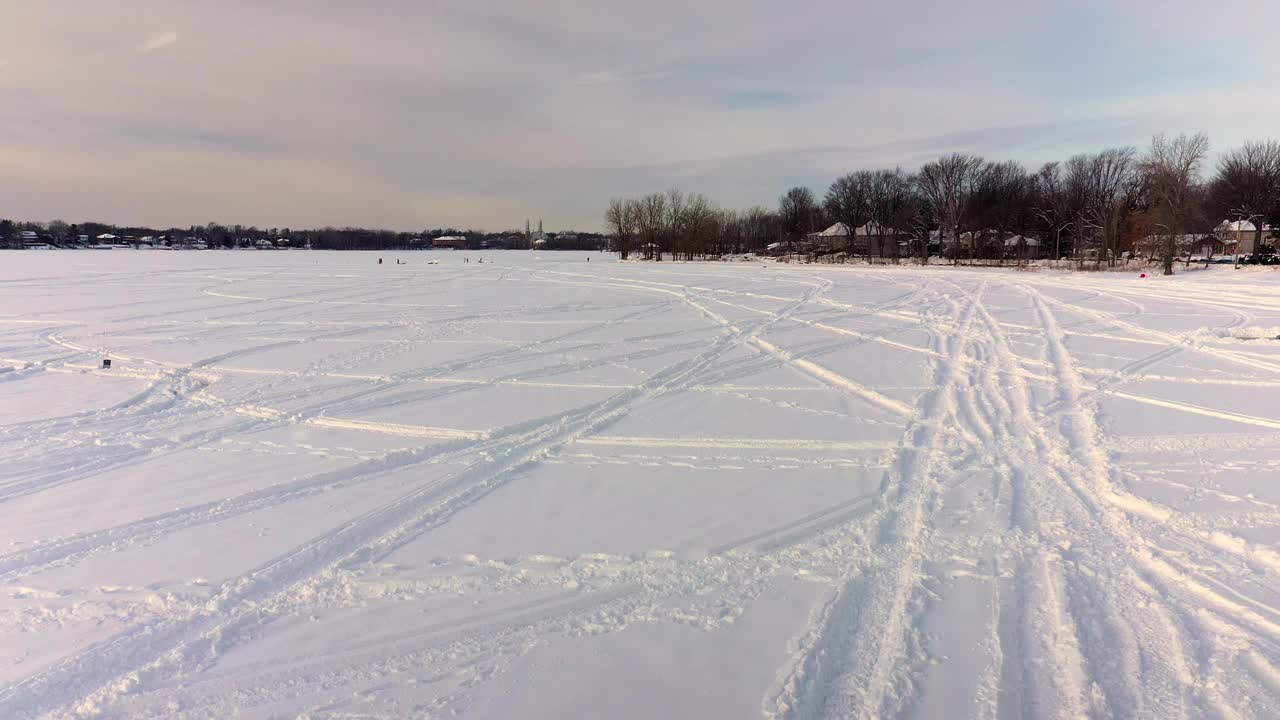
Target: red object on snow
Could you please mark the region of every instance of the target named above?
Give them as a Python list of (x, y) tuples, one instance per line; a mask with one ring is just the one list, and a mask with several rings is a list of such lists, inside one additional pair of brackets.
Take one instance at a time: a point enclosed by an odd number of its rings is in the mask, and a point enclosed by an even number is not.
[(1146, 275), (1147, 274), (1143, 273), (1139, 276), (1142, 278), (1146, 278)]

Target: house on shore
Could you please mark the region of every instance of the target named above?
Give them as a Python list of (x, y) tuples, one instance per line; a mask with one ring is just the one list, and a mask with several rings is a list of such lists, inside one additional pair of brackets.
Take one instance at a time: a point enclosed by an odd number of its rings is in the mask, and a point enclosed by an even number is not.
[(48, 243), (45, 239), (40, 238), (36, 231), (27, 230), (19, 232), (19, 240), (23, 249), (52, 249), (53, 246)]
[(893, 256), (895, 249), (900, 255), (900, 248), (905, 236), (891, 228), (885, 227), (873, 221), (869, 221), (851, 231), (847, 224), (840, 222), (834, 223), (822, 231), (806, 235), (805, 241), (818, 252), (846, 252), (856, 255), (867, 255), (881, 257)]
[(1018, 235), (1012, 235), (1005, 238), (1003, 242), (1005, 258), (1023, 260), (1038, 259), (1043, 257), (1041, 240), (1034, 237)]
[[(1236, 242), (1224, 243), (1210, 233), (1183, 233), (1172, 235), (1175, 257), (1192, 256), (1198, 253), (1205, 258), (1215, 254), (1233, 254)], [(1147, 235), (1134, 243), (1134, 252), (1137, 257), (1156, 258), (1163, 256), (1165, 244), (1171, 236), (1167, 233)]]
[[(1214, 228), (1213, 234), (1215, 238), (1221, 242), (1224, 248), (1222, 252), (1226, 254), (1253, 254), (1259, 251), (1258, 240), (1258, 225), (1248, 220), (1239, 220), (1235, 221), (1225, 220)], [(1261, 235), (1262, 245), (1276, 245), (1275, 241), (1271, 237), (1274, 227), (1264, 224), (1261, 227)]]
[(829, 252), (847, 250), (851, 247), (850, 239), (853, 234), (845, 223), (837, 221), (822, 231), (807, 234), (804, 239), (810, 246)]

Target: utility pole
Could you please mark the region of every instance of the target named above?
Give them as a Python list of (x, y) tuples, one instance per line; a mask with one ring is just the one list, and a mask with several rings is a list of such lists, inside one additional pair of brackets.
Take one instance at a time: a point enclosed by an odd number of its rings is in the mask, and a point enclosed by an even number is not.
[(1060, 244), (1060, 235), (1062, 230), (1074, 224), (1074, 220), (1058, 227), (1055, 232), (1055, 250), (1054, 265), (1056, 269), (1061, 259)]

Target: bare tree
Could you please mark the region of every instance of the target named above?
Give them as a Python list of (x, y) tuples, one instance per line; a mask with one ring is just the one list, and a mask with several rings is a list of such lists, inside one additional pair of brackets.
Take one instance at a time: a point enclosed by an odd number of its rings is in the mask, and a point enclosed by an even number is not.
[(642, 243), (642, 255), (646, 260), (660, 259), (661, 247), (659, 243), (664, 232), (667, 214), (666, 203), (666, 196), (661, 193), (651, 193), (637, 201), (635, 222), (638, 236)]
[(1055, 262), (1061, 259), (1061, 233), (1072, 225), (1072, 216), (1061, 162), (1046, 162), (1031, 179), (1032, 209), (1046, 240), (1052, 236), (1054, 244), (1054, 258)]
[(1091, 159), (1090, 166), (1087, 211), (1093, 224), (1103, 231), (1103, 249), (1110, 263), (1114, 263), (1117, 254), (1120, 229), (1125, 215), (1131, 207), (1127, 190), (1131, 188), (1136, 174), (1136, 150), (1131, 147), (1105, 149)]
[(1013, 161), (987, 164), (981, 173), (976, 184), (972, 203), (975, 217), (982, 222), (982, 232), (977, 234), (985, 235), (986, 228), (994, 230), (995, 237), (988, 239), (991, 245), (991, 253), (1003, 260), (1005, 240), (1014, 230), (1025, 230), (1026, 220), (1030, 211), (1029, 180), (1023, 166)]
[(1188, 221), (1191, 217), (1202, 165), (1209, 146), (1207, 134), (1199, 132), (1190, 136), (1182, 134), (1173, 139), (1160, 134), (1153, 137), (1150, 149), (1142, 164), (1142, 169), (1152, 205), (1160, 211), (1169, 222), (1165, 224), (1166, 234), (1162, 255), (1164, 275), (1173, 275), (1173, 262), (1176, 251), (1174, 237), (1188, 229)]
[(692, 260), (697, 255), (705, 255), (718, 231), (718, 210), (702, 193), (693, 193), (686, 196), (683, 208), (681, 251), (684, 260)]
[(911, 180), (917, 191), (912, 193), (903, 212), (905, 220), (901, 225), (907, 232), (912, 241), (915, 256), (920, 264), (928, 265), (933, 236), (936, 230), (941, 238), (937, 212), (931, 201), (924, 195), (918, 191), (918, 180), (916, 176), (911, 176)]
[[(871, 198), (874, 173), (867, 171), (859, 171), (839, 178), (832, 183), (824, 198), (824, 205), (829, 216), (846, 227), (849, 237), (849, 253), (857, 252), (857, 231), (871, 220)], [(867, 249), (868, 262), (870, 260), (870, 245)]]
[(675, 188), (671, 188), (665, 193), (666, 203), (666, 211), (661, 236), (659, 254), (657, 259), (661, 261), (661, 253), (668, 252), (678, 255), (684, 247), (687, 241), (686, 214), (687, 200), (683, 192)]
[(1089, 220), (1089, 210), (1094, 194), (1095, 181), (1093, 157), (1087, 154), (1077, 154), (1068, 159), (1065, 165), (1063, 183), (1063, 198), (1072, 223), (1073, 254), (1082, 267), (1086, 256), (1086, 252), (1091, 246), (1096, 250), (1096, 233), (1098, 226)]
[(610, 233), (614, 237), (615, 249), (619, 254), (622, 260), (626, 260), (630, 253), (636, 230), (639, 205), (636, 201), (613, 198), (610, 202), (605, 214), (605, 221)]
[(793, 187), (781, 196), (779, 203), (780, 209), (779, 213), (785, 235), (789, 244), (793, 243), (808, 233), (812, 232), (818, 208), (812, 191), (805, 187)]
[(894, 264), (898, 263), (899, 254), (898, 249), (899, 238), (910, 225), (916, 209), (915, 180), (899, 168), (876, 171), (871, 181), (870, 196), (871, 216), (880, 238), (880, 254), (889, 257)]
[(750, 252), (758, 253), (766, 249), (769, 244), (778, 240), (781, 234), (781, 222), (778, 214), (759, 206), (755, 206), (746, 211), (742, 218), (745, 249)]
[(958, 251), (959, 232), (973, 187), (983, 166), (983, 160), (978, 157), (958, 153), (945, 155), (921, 167), (917, 177), (917, 183), (921, 193), (927, 198), (937, 213), (944, 244), (950, 249), (954, 257)]
[(715, 245), (710, 250), (717, 258), (730, 253), (740, 253), (745, 243), (745, 225), (742, 214), (737, 211), (729, 209), (720, 209), (717, 214), (718, 231), (715, 240)]

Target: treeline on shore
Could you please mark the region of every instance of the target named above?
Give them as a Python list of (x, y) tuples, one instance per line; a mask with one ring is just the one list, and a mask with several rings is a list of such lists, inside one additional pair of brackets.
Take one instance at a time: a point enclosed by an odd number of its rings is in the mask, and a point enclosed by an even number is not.
[(598, 250), (607, 248), (607, 239), (602, 233), (588, 232), (546, 233), (535, 238), (527, 231), (486, 232), (472, 229), (430, 228), (417, 233), (354, 227), (309, 229), (271, 228), (213, 223), (183, 227), (164, 228), (120, 225), (98, 222), (69, 223), (59, 220), (48, 222), (26, 222), (0, 219), (0, 247), (17, 248), (34, 244), (68, 247), (108, 244), (222, 248), (253, 247), (264, 241), (274, 246), (301, 247), (324, 250), (407, 250), (432, 248), (437, 238), (449, 238), (449, 246), (470, 249), (528, 249), (535, 244), (541, 249)]
[(782, 193), (777, 206), (736, 210), (720, 208), (703, 194), (672, 190), (610, 201), (603, 216), (614, 249), (623, 257), (694, 259), (742, 253), (803, 254), (814, 260), (829, 257), (890, 262), (941, 254), (953, 260), (1014, 260), (1037, 256), (1112, 264), (1127, 256), (1158, 259), (1168, 273), (1179, 255), (1224, 253), (1274, 254), (1276, 228), (1280, 230), (1280, 143), (1273, 140), (1251, 141), (1223, 153), (1211, 173), (1205, 171), (1210, 140), (1204, 132), (1176, 136), (1156, 135), (1145, 150), (1126, 145), (1078, 155), (1029, 170), (1016, 161), (989, 161), (971, 154), (949, 152), (909, 173), (901, 167), (855, 171), (834, 180), (820, 198), (808, 187), (794, 187)]

